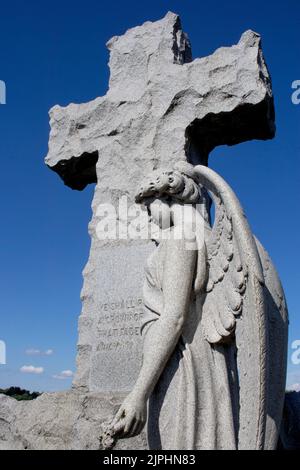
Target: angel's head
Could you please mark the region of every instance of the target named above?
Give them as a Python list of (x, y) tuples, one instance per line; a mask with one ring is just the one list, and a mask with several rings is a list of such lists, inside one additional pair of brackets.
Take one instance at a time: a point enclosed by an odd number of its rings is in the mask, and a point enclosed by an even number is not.
[(173, 168), (168, 170), (154, 170), (148, 177), (144, 179), (136, 194), (135, 198), (135, 202), (145, 205), (152, 220), (159, 225), (161, 229), (166, 229), (170, 227), (184, 210), (186, 220), (193, 215), (193, 210), (202, 200), (202, 194), (192, 165), (183, 161), (175, 164)]

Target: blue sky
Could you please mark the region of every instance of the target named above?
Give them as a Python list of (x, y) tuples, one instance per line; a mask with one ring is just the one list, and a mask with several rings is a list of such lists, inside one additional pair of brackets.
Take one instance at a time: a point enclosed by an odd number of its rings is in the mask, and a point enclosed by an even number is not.
[[(258, 0), (209, 2), (200, 0), (139, 2), (134, 0), (107, 2), (92, 0), (12, 1), (0, 3), (0, 79), (7, 83), (7, 105), (0, 105), (1, 211), (1, 288), (0, 339), (7, 343), (7, 366), (0, 365), (0, 387), (16, 385), (36, 390), (58, 390), (70, 387), (71, 381), (69, 372), (58, 378), (62, 371), (75, 370), (77, 319), (81, 309), (79, 296), (82, 283), (81, 272), (87, 260), (90, 242), (86, 228), (91, 216), (92, 185), (81, 192), (75, 192), (64, 186), (61, 180), (44, 165), (49, 132), (48, 111), (55, 104), (65, 105), (71, 102), (84, 102), (106, 93), (108, 82), (108, 52), (104, 44), (109, 38), (145, 21), (159, 19), (169, 10), (180, 14), (184, 29), (191, 39), (194, 57), (209, 55), (219, 46), (235, 44), (244, 30), (253, 29), (262, 34), (264, 53), (272, 76), (276, 110), (277, 134), (273, 141), (254, 141), (231, 147), (218, 147), (211, 155), (210, 166), (223, 175), (239, 196), (254, 232), (269, 251), (280, 274), (286, 293), (290, 312), (289, 365), (288, 384), (300, 383), (300, 365), (292, 364), (292, 342), (300, 339), (299, 290), (299, 149), (300, 106), (291, 103), (292, 81), (300, 79), (299, 49), (300, 7), (298, 0), (263, 2)], [(30, 370), (20, 371), (21, 366), (43, 367), (43, 373), (33, 375)], [(29, 356), (27, 349), (39, 350)]]

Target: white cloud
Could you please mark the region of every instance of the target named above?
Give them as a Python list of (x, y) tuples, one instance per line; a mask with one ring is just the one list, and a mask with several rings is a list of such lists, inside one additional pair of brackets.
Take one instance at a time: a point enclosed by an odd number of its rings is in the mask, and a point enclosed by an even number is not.
[(25, 353), (25, 354), (30, 355), (40, 355), (41, 353), (42, 352), (38, 349), (30, 348), (26, 350)]
[(289, 390), (296, 390), (300, 388), (300, 374), (298, 370), (297, 371), (297, 372), (293, 370), (290, 370), (287, 375), (287, 384), (286, 389)]
[(289, 392), (290, 391), (293, 391), (300, 392), (300, 383), (295, 383), (297, 384), (294, 384), (288, 387)]
[(42, 367), (35, 367), (32, 365), (26, 366), (28, 365), (21, 366), (20, 371), (23, 373), (42, 374), (44, 372), (44, 368)]
[(54, 350), (53, 349), (50, 349), (46, 350), (44, 354), (48, 356), (53, 355), (54, 354)]
[(60, 374), (56, 374), (52, 376), (55, 379), (59, 380), (63, 380), (74, 377), (73, 376), (73, 372), (70, 370), (63, 370)]
[(73, 372), (70, 370), (65, 370), (61, 372), (61, 375), (67, 377), (71, 377), (73, 376)]
[(54, 354), (54, 350), (52, 349), (48, 349), (44, 351), (39, 349), (33, 348), (28, 348), (30, 349), (26, 349), (25, 352), (26, 355), (34, 355), (41, 356), (46, 355), (44, 356), (49, 356)]

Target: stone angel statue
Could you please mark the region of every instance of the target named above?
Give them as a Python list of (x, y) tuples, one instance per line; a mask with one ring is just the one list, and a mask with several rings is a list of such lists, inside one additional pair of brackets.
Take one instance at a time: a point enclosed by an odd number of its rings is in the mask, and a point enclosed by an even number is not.
[[(163, 237), (147, 261), (143, 294), (144, 299), (143, 342), (143, 363), (134, 387), (121, 406), (111, 424), (111, 432), (118, 438), (131, 437), (140, 433), (147, 421), (149, 449), (276, 449), (281, 418), (285, 387), (287, 334), (287, 309), (281, 284), (270, 258), (251, 231), (238, 199), (224, 180), (212, 170), (202, 165), (194, 166), (185, 162), (178, 162), (171, 170), (155, 171), (144, 181), (136, 196), (136, 202), (145, 205), (151, 218), (168, 236)], [(211, 197), (215, 208), (214, 224), (210, 225), (210, 209)]]

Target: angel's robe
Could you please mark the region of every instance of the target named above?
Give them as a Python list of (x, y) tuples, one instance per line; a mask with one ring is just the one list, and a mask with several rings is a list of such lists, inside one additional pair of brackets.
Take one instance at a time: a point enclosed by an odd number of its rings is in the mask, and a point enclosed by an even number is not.
[[(189, 312), (180, 338), (149, 400), (148, 441), (150, 449), (178, 450), (215, 449), (237, 449), (238, 385), (235, 356), (235, 345), (210, 345), (204, 337), (201, 328), (201, 314), (204, 297), (200, 294), (191, 298)], [(142, 328), (142, 334), (147, 334), (153, 324), (163, 313), (164, 298), (163, 289), (164, 262), (166, 254), (167, 241), (162, 241), (158, 247), (148, 259), (145, 269), (145, 279), (143, 291), (144, 299), (144, 316)]]

